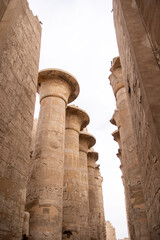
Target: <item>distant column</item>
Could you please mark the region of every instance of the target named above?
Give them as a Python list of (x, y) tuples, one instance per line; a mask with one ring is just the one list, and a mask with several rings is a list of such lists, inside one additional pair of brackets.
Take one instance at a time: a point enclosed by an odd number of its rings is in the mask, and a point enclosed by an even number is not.
[(68, 73), (57, 69), (48, 69), (40, 71), (38, 81), (38, 89), (40, 96), (40, 112), (37, 129), (34, 152), (33, 154), (34, 166), (29, 186), (27, 197), (27, 209), (30, 213), (30, 233), (32, 237), (32, 240), (54, 240), (62, 240), (62, 217), (63, 187), (64, 163), (64, 150), (66, 106), (68, 102), (72, 102), (78, 95), (79, 91), (79, 87), (75, 78)]
[(75, 106), (68, 106), (66, 112), (66, 120), (65, 143), (65, 150), (64, 173), (64, 178), (63, 201), (63, 240), (69, 237), (76, 240), (80, 239), (80, 198), (79, 193), (80, 195), (79, 182), (79, 134), (81, 130), (89, 124), (89, 117), (86, 112), (79, 108)]
[(90, 231), (89, 230), (89, 205), (88, 186), (88, 178), (87, 157), (88, 149), (92, 147), (96, 142), (95, 138), (90, 134), (88, 132), (83, 131), (79, 133), (81, 134), (80, 135), (79, 142), (80, 140), (79, 147), (79, 162), (80, 182), (80, 229), (81, 235), (80, 240), (88, 240)]
[(105, 218), (104, 213), (103, 198), (102, 187), (103, 177), (101, 175), (99, 168), (100, 165), (97, 165), (95, 168), (95, 179), (97, 187), (97, 209), (98, 225), (97, 223), (98, 227), (98, 239), (101, 240), (105, 240), (106, 238), (106, 233)]
[(88, 152), (88, 176), (89, 194), (89, 222), (90, 234), (90, 238), (95, 240), (99, 240), (98, 236), (97, 227), (97, 210), (96, 206), (97, 200), (96, 188), (95, 177), (95, 170), (96, 162), (98, 159), (98, 153), (96, 152), (92, 149), (91, 148)]
[[(106, 240), (116, 240), (116, 233), (115, 229), (109, 221), (106, 221)], [(123, 240), (125, 240), (124, 238)]]

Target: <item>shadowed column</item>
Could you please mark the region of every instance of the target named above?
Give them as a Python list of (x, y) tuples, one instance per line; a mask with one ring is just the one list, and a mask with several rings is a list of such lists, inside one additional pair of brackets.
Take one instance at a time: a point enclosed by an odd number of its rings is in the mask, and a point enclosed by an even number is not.
[(79, 186), (79, 132), (85, 127), (89, 124), (89, 116), (81, 109), (75, 106), (68, 106), (66, 110), (66, 120), (65, 143), (65, 150), (64, 173), (64, 178), (63, 201), (63, 239), (68, 239), (68, 238), (77, 240), (80, 239), (80, 209)]
[(90, 238), (95, 240), (99, 240), (98, 235), (97, 229), (98, 231), (97, 224), (97, 210), (96, 206), (97, 198), (96, 186), (95, 177), (95, 170), (96, 162), (98, 159), (98, 153), (96, 152), (92, 149), (90, 149), (87, 156), (88, 158), (88, 176), (89, 200), (89, 220), (90, 234)]
[(96, 142), (95, 138), (90, 134), (88, 132), (83, 131), (79, 133), (81, 134), (80, 135), (79, 142), (80, 140), (79, 149), (79, 162), (80, 182), (80, 226), (81, 236), (80, 240), (88, 240), (89, 238), (89, 220), (89, 205), (88, 186), (88, 176), (87, 157), (88, 149), (92, 147)]
[(68, 102), (72, 102), (78, 95), (79, 91), (79, 87), (75, 78), (68, 73), (57, 69), (48, 69), (42, 70), (39, 74), (38, 83), (38, 89), (40, 96), (40, 112), (37, 129), (33, 159), (34, 163), (33, 170), (29, 185), (27, 197), (27, 209), (30, 213), (30, 233), (33, 240), (40, 240), (44, 239), (51, 240), (61, 240), (62, 236), (62, 226), (63, 192), (64, 159), (65, 124), (66, 106)]
[(112, 69), (110, 69), (112, 73), (109, 77), (116, 99), (116, 103), (118, 111), (115, 112), (111, 121), (113, 124), (117, 125), (119, 131), (120, 139), (120, 148), (122, 148), (122, 159), (121, 157), (122, 162), (124, 178), (125, 186), (124, 184), (127, 201), (126, 201), (128, 208), (127, 208), (129, 212), (127, 214), (131, 220), (129, 223), (129, 228), (131, 240), (133, 239), (140, 240), (144, 240), (142, 239), (149, 240), (150, 238), (148, 228), (148, 224), (146, 212), (146, 208), (144, 202), (144, 197), (142, 189), (141, 178), (141, 171), (138, 159), (136, 148), (136, 144), (134, 136), (134, 131), (131, 119), (127, 97), (126, 90), (124, 86), (124, 81), (122, 77), (122, 70), (120, 61), (119, 57), (113, 59)]

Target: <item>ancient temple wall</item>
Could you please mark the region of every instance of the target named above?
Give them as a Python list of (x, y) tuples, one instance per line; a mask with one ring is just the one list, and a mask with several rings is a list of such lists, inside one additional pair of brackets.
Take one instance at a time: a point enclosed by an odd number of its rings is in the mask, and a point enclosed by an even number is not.
[(26, 191), (26, 187), (28, 175), (30, 156), (31, 133), (32, 129), (35, 98), (37, 83), (38, 69), (40, 48), (41, 28), (37, 17), (34, 17), (28, 6), (27, 0), (10, 0), (10, 2), (5, 1), (7, 7), (5, 11), (1, 16), (0, 27), (0, 150), (0, 213), (0, 239), (15, 240), (21, 239)]
[(137, 8), (135, 1), (114, 0), (113, 5), (114, 19), (117, 38), (123, 72), (123, 76), (125, 84), (129, 106), (131, 113), (137, 149), (138, 155), (138, 159), (140, 166), (142, 187), (144, 195), (144, 200), (147, 211), (147, 215), (150, 233), (151, 233), (151, 239), (158, 240), (160, 232), (160, 210), (159, 206), (160, 180), (160, 156), (159, 152), (160, 146), (160, 110), (160, 96), (159, 91), (160, 87), (159, 76), (159, 68), (146, 32)]

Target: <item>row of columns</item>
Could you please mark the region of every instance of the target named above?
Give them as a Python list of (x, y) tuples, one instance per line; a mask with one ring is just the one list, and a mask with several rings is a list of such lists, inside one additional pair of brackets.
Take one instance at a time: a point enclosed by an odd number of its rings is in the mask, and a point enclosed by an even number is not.
[[(28, 186), (26, 209), (30, 214), (30, 234), (32, 240), (43, 239), (51, 240), (72, 239), (80, 240), (97, 239), (103, 240), (105, 237), (103, 226), (104, 222), (104, 215), (102, 189), (102, 178), (99, 169), (96, 164), (99, 155), (93, 151), (89, 151), (96, 141), (94, 137), (84, 129), (89, 123), (89, 117), (85, 111), (75, 106), (67, 106), (67, 104), (73, 101), (79, 94), (79, 86), (75, 78), (68, 73), (58, 69), (50, 69), (40, 71), (38, 81), (38, 91), (40, 95), (40, 111), (33, 153), (33, 166), (30, 180)], [(92, 162), (92, 181), (90, 178), (90, 162)], [(94, 202), (95, 206), (92, 206), (91, 199), (94, 194)]]
[(148, 240), (150, 239), (148, 227), (148, 224), (146, 210), (144, 202), (144, 199), (141, 182), (140, 169), (136, 148), (132, 123), (128, 105), (126, 90), (124, 86), (122, 75), (122, 70), (119, 56), (118, 58), (113, 59), (111, 71), (112, 73), (109, 78), (116, 100), (117, 109), (116, 109), (110, 122), (119, 128), (113, 133), (114, 140), (118, 142), (119, 146), (119, 150), (117, 155), (121, 162), (121, 169), (123, 174), (122, 178), (125, 190), (126, 207), (127, 213), (128, 227), (131, 240), (144, 240), (142, 239)]

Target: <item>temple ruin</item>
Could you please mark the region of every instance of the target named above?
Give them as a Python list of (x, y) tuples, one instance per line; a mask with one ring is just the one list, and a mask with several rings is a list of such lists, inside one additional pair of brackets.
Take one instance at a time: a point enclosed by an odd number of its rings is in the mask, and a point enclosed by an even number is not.
[[(64, 239), (78, 239), (80, 240), (97, 239), (105, 240), (105, 222), (103, 205), (102, 186), (102, 178), (99, 169), (99, 167), (93, 159), (92, 166), (90, 164), (91, 159), (97, 154), (92, 148), (97, 140), (87, 132), (86, 127), (90, 120), (88, 114), (77, 106), (69, 105), (79, 94), (79, 85), (76, 79), (70, 74), (64, 71), (57, 69), (47, 69), (43, 70), (38, 73), (38, 69), (40, 49), (41, 29), (38, 18), (34, 17), (28, 6), (27, 1), (13, 0), (7, 1), (0, 1), (0, 51), (1, 55), (0, 62), (0, 97), (1, 101), (0, 130), (1, 147), (0, 190), (0, 239), (5, 240), (11, 240), (30, 239), (34, 240), (47, 239), (53, 239), (57, 240)], [(38, 90), (40, 97), (40, 110), (39, 119), (33, 122), (33, 118), (35, 99), (35, 95)], [(95, 207), (89, 202), (93, 194), (97, 202)], [(92, 181), (90, 181), (90, 168), (92, 168)]]
[[(106, 234), (106, 225), (104, 213), (102, 186), (103, 178), (100, 172), (100, 167), (97, 163), (99, 157), (97, 152), (93, 148), (96, 142), (95, 137), (86, 130), (90, 120), (88, 114), (76, 105), (68, 105), (79, 96), (80, 88), (77, 80), (68, 72), (58, 69), (45, 69), (38, 72), (41, 36), (41, 28), (38, 18), (34, 16), (29, 8), (27, 0), (0, 0), (0, 240), (19, 240), (23, 239), (38, 240), (60, 240), (64, 239), (83, 240), (112, 240)], [(115, 28), (120, 56), (113, 59), (109, 79), (116, 101), (116, 107), (110, 122), (118, 127), (112, 134), (119, 147), (117, 155), (121, 161), (122, 180), (124, 185), (129, 236), (129, 240), (160, 240), (160, 127), (160, 38), (160, 2), (155, 0), (113, 0), (113, 11)], [(38, 120), (33, 121), (35, 98), (37, 90), (40, 96), (40, 114)], [(115, 240), (114, 228), (111, 234)]]

